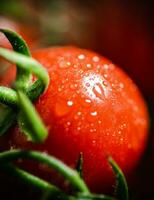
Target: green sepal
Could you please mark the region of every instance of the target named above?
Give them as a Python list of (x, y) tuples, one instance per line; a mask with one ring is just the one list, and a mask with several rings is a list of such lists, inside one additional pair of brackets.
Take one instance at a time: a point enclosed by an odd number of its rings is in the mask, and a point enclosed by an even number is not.
[(125, 176), (124, 175), (122, 171), (115, 161), (112, 159), (113, 158), (109, 156), (108, 159), (108, 161), (112, 167), (113, 170), (115, 174), (116, 180), (115, 195), (118, 200), (128, 200), (128, 187)]
[(2, 32), (7, 38), (11, 44), (14, 50), (15, 51), (21, 53), (25, 55), (30, 56), (30, 51), (28, 47), (28, 46), (24, 40), (20, 35), (13, 31), (8, 29), (4, 29), (0, 28), (0, 32)]
[(47, 129), (46, 128), (42, 121), (42, 120), (37, 112), (34, 107), (30, 100), (28, 99), (26, 95), (21, 92), (18, 91), (18, 96), (20, 108), (20, 112), (18, 118), (19, 125), (21, 130), (21, 132), (23, 132), (27, 135), (29, 140), (33, 142), (44, 142), (48, 135)]

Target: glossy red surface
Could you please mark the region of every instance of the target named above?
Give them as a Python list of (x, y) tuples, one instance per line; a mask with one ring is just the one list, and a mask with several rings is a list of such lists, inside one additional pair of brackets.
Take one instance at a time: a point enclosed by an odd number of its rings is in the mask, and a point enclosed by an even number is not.
[(39, 98), (35, 104), (37, 109), (45, 123), (49, 131), (49, 135), (45, 143), (38, 146), (26, 141), (19, 131), (17, 127), (8, 134), (7, 139), (11, 148), (18, 147), (27, 149), (31, 148), (41, 150), (57, 157), (74, 168), (80, 152), (83, 152), (84, 161), (83, 168), (83, 172), (85, 180), (92, 191), (99, 192), (103, 192), (112, 185), (114, 179), (112, 170), (106, 160), (108, 155), (111, 155), (120, 166), (126, 175), (132, 172), (136, 166), (143, 152), (147, 140), (148, 118), (147, 109), (144, 101), (137, 87), (125, 73), (111, 62), (95, 53), (73, 47), (59, 47), (39, 50), (33, 54), (33, 57), (39, 61), (48, 71), (50, 78), (50, 83), (46, 92)]

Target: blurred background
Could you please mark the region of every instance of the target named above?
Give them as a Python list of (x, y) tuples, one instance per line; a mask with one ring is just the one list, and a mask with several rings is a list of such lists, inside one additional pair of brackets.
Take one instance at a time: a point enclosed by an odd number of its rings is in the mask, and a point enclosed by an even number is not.
[[(139, 165), (129, 187), (131, 199), (136, 200), (154, 199), (154, 127), (153, 123), (154, 117), (154, 25), (153, 27), (154, 19), (154, 8), (153, 1), (137, 1), (103, 0), (20, 0), (0, 0), (0, 28), (10, 28), (21, 34), (32, 50), (53, 45), (75, 45), (79, 47), (93, 50), (108, 58), (125, 70), (139, 87), (143, 94), (147, 102), (151, 117), (151, 126), (150, 130), (149, 141), (145, 155)], [(9, 64), (0, 59), (0, 79), (1, 81)], [(10, 45), (3, 35), (0, 35), (0, 46), (10, 48)]]

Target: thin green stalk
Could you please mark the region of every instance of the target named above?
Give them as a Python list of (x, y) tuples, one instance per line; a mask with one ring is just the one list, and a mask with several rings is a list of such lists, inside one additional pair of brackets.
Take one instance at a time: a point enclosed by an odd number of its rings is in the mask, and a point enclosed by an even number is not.
[(11, 164), (5, 164), (0, 166), (0, 169), (8, 173), (13, 175), (13, 176), (17, 177), (21, 180), (24, 180), (24, 183), (33, 185), (34, 186), (43, 191), (44, 190), (50, 190), (54, 193), (56, 193), (60, 191), (56, 186), (54, 186), (43, 180), (38, 177), (35, 176), (17, 167)]
[(44, 67), (38, 62), (34, 59), (23, 55), (21, 53), (13, 52), (13, 51), (2, 48), (0, 48), (0, 56), (1, 56), (9, 61), (18, 65), (18, 67), (19, 67), (28, 71), (31, 73), (33, 73), (41, 80), (43, 85), (44, 85), (44, 88), (48, 88), (47, 87), (49, 83), (49, 77), (48, 73)]
[(37, 143), (43, 142), (45, 141), (48, 135), (48, 132), (41, 118), (37, 112), (35, 108), (32, 103), (25, 94), (19, 91), (17, 92), (19, 101), (20, 111), (18, 118), (19, 126), (22, 132), (23, 132), (27, 135), (29, 140), (33, 142), (39, 142)]
[(128, 187), (126, 179), (122, 171), (115, 161), (113, 160), (111, 156), (109, 156), (108, 159), (108, 161), (112, 168), (115, 174), (116, 180), (115, 194), (117, 199), (120, 200), (128, 200)]
[[(17, 108), (19, 106), (18, 97), (16, 91), (14, 89), (2, 86), (0, 86), (0, 102), (3, 104), (8, 105), (8, 106)], [(39, 80), (36, 81), (27, 89), (26, 94), (31, 101), (35, 101), (43, 92), (44, 86), (42, 86), (42, 82)]]
[(17, 107), (18, 105), (18, 100), (16, 91), (10, 88), (6, 87), (0, 86), (0, 102), (6, 105), (13, 107)]
[[(26, 43), (20, 35), (19, 35), (15, 32), (11, 30), (5, 29), (0, 29), (0, 33), (1, 31), (7, 38), (11, 44), (14, 50), (15, 51), (20, 53), (26, 56), (30, 57), (30, 52), (28, 47)], [(19, 67), (18, 65), (17, 67), (17, 73), (15, 82), (15, 86), (19, 89), (24, 90), (26, 90), (29, 84), (29, 82), (31, 75), (28, 71), (24, 69)]]
[(8, 151), (0, 153), (0, 163), (2, 163), (11, 162), (20, 158), (21, 159), (32, 159), (48, 165), (48, 166), (53, 168), (66, 178), (72, 185), (72, 186), (80, 192), (86, 193), (89, 194), (89, 190), (84, 181), (82, 180), (77, 172), (69, 167), (59, 160), (55, 158), (52, 156), (47, 155), (47, 154), (34, 151), (29, 151), (15, 150), (11, 150), (13, 151)]

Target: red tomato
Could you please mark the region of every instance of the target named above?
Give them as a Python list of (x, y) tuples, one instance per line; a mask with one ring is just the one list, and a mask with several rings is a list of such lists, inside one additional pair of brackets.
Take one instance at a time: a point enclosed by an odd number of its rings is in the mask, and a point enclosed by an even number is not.
[[(144, 150), (147, 139), (148, 118), (146, 106), (142, 97), (138, 89), (129, 77), (120, 69), (107, 59), (95, 53), (73, 47), (58, 47), (56, 48), (50, 48), (37, 51), (33, 55), (37, 60), (45, 66), (48, 71), (50, 78), (50, 83), (46, 92), (36, 101), (35, 105), (46, 125), (49, 131), (49, 135), (45, 143), (41, 145), (32, 144), (26, 141), (22, 134), (17, 127), (11, 130), (7, 136), (7, 141), (9, 141), (10, 147), (14, 147), (26, 149), (35, 149), (47, 152), (57, 157), (74, 168), (80, 152), (83, 152), (84, 160), (83, 169), (84, 179), (92, 191), (97, 192), (102, 192), (113, 183), (113, 173), (106, 159), (108, 155), (112, 156), (120, 166), (126, 175), (130, 174), (137, 164)], [(30, 170), (35, 171), (35, 169)]]

